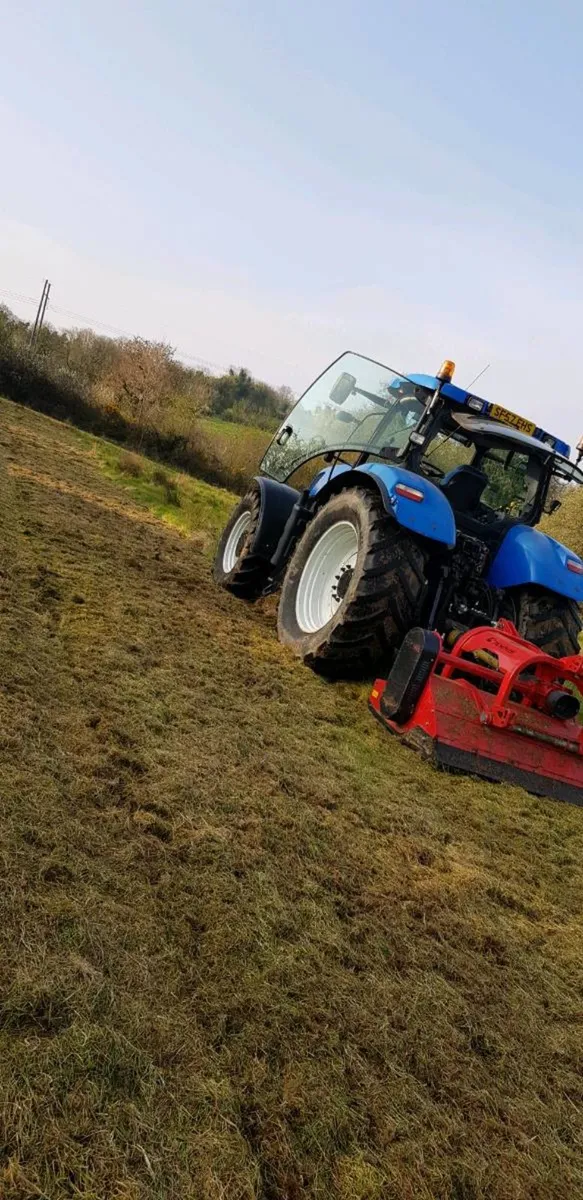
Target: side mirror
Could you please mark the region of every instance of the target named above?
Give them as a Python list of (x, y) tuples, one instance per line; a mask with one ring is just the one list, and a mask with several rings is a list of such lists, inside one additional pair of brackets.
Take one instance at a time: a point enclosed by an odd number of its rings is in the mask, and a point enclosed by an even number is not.
[(546, 515), (553, 515), (557, 510), (561, 508), (562, 504), (561, 500), (557, 499), (552, 500), (547, 502), (544, 507), (544, 511)]
[(352, 414), (341, 410), (335, 413), (334, 419), (341, 422), (354, 424), (356, 420), (355, 416)]
[(346, 372), (342, 372), (339, 376), (330, 391), (329, 396), (330, 400), (337, 405), (341, 405), (353, 394), (356, 383), (356, 377)]

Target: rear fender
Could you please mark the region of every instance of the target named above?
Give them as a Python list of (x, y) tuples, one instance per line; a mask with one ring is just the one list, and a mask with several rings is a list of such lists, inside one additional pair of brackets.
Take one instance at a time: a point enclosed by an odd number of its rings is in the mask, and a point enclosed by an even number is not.
[[(353, 468), (346, 464), (340, 464), (322, 471), (314, 478), (309, 490), (310, 498), (317, 499), (319, 504), (336, 491), (349, 487), (374, 487), (381, 495), (385, 508), (402, 527), (452, 549), (456, 541), (456, 529), (453, 511), (446, 497), (433, 483), (419, 475), (398, 466), (372, 462)], [(395, 490), (397, 484), (403, 484), (423, 494), (423, 500), (414, 500), (401, 495)]]
[(300, 492), (288, 485), (264, 476), (259, 476), (255, 478), (260, 493), (260, 513), (257, 529), (253, 543), (253, 551), (270, 561), (293, 509), (300, 497)]
[(583, 604), (583, 562), (579, 556), (557, 541), (541, 531), (524, 525), (515, 525), (508, 531), (490, 567), (487, 582), (495, 588), (504, 589), (527, 585), (536, 585), (577, 602)]

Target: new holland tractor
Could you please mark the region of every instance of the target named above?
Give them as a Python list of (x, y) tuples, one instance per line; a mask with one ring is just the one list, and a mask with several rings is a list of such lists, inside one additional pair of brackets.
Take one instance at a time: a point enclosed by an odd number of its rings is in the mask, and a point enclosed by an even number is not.
[(415, 627), (435, 631), (444, 641), (476, 627), (493, 626), (502, 619), (511, 622), (523, 639), (558, 659), (578, 654), (583, 596), (583, 562), (577, 554), (536, 528), (543, 514), (554, 511), (573, 487), (583, 484), (583, 472), (570, 460), (570, 446), (528, 420), (452, 384), (454, 364), (446, 360), (437, 375), (401, 375), (366, 357), (346, 352), (322, 373), (306, 391), (276, 434), (246, 495), (238, 504), (221, 537), (213, 571), (218, 584), (247, 602), (279, 590), (278, 630), (280, 639), (317, 672), (331, 676), (377, 673), (392, 663), (407, 633)]

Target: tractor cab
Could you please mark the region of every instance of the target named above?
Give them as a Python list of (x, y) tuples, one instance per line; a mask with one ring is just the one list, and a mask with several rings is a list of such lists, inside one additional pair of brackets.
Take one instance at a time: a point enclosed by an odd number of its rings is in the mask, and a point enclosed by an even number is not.
[(458, 527), (478, 531), (491, 543), (499, 540), (513, 521), (535, 526), (548, 503), (556, 507), (568, 483), (583, 483), (583, 473), (568, 460), (569, 446), (531, 421), (452, 385), (453, 363), (446, 362), (437, 376), (419, 375), (403, 376), (375, 361), (353, 353), (344, 354), (316, 379), (294, 408), (269, 447), (262, 464), (262, 472), (284, 483), (301, 467), (319, 457), (331, 464), (327, 483), (342, 466), (362, 467), (375, 461), (393, 463), (432, 481), (449, 500)]
[(562, 455), (558, 455), (548, 443), (490, 419), (449, 410), (418, 454), (413, 456), (416, 469), (424, 476), (434, 481), (451, 504), (458, 527), (477, 534), (491, 543), (499, 540), (513, 522), (532, 526), (538, 523), (544, 511), (553, 512), (559, 507), (569, 485), (583, 484), (583, 472)]
[(308, 461), (323, 455), (362, 454), (388, 459), (403, 459), (411, 435), (426, 410), (434, 391), (430, 385), (407, 378), (374, 361), (352, 353), (346, 353), (322, 373), (303, 395), (285, 421), (269, 447), (261, 465), (263, 473), (283, 482)]

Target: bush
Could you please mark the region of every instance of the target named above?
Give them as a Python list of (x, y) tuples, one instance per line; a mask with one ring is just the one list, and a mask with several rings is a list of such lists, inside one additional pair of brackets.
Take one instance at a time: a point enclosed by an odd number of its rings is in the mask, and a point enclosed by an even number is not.
[(115, 361), (100, 383), (99, 388), (102, 399), (112, 404), (139, 429), (142, 437), (147, 430), (161, 428), (161, 416), (169, 406), (172, 393), (172, 378), (171, 369), (174, 351), (165, 343), (150, 343), (139, 337), (117, 342), (118, 352)]
[(287, 389), (282, 389), (278, 392), (267, 384), (254, 380), (247, 370), (241, 369), (237, 372), (231, 368), (228, 374), (215, 380), (214, 392), (210, 412), (225, 419), (246, 423), (252, 423), (263, 427), (276, 429), (288, 407), (287, 398), (282, 395)]
[(119, 463), (119, 468), (122, 473), (137, 478), (143, 476), (143, 466), (141, 460), (137, 455), (130, 452), (125, 452), (120, 456)]

